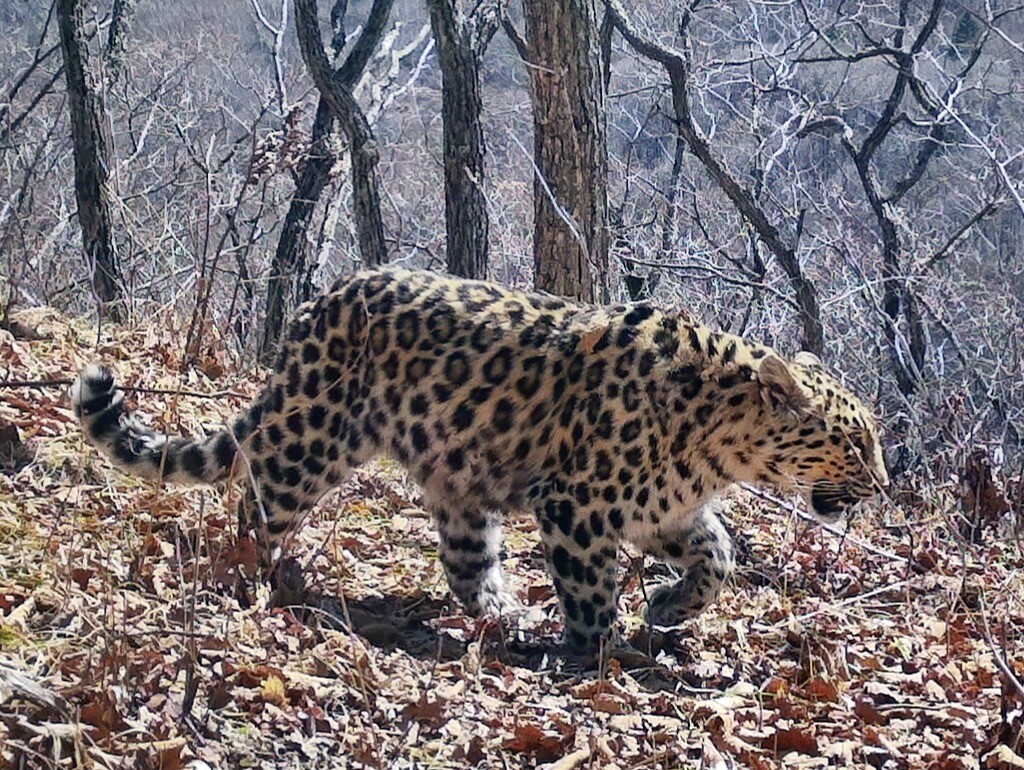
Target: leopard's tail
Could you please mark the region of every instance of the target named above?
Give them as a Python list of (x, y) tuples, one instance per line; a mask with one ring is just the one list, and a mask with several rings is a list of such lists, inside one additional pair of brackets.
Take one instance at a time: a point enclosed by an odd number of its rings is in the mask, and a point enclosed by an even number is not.
[(138, 421), (124, 408), (122, 392), (116, 389), (113, 373), (108, 368), (93, 364), (86, 367), (72, 386), (71, 397), (74, 414), (88, 439), (120, 467), (133, 474), (148, 478), (183, 484), (210, 483), (226, 478), (234, 465), (239, 445), (257, 429), (262, 411), (261, 402), (257, 401), (246, 412), (235, 418), (231, 425), (205, 438), (170, 436), (155, 432)]

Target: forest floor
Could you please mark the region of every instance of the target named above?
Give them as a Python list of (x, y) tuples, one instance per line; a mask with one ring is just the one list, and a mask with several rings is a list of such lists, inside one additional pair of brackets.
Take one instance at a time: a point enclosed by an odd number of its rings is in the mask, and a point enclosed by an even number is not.
[[(342, 621), (270, 606), (265, 588), (250, 606), (240, 606), (233, 588), (238, 568), (252, 563), (252, 547), (237, 540), (233, 500), (214, 489), (159, 488), (121, 474), (82, 441), (64, 388), (0, 389), (0, 444), (5, 423), (19, 428), (0, 464), (0, 767), (177, 768), (295, 767), (570, 768), (1023, 768), (1024, 556), (1021, 541), (987, 532), (981, 546), (968, 546), (956, 534), (953, 490), (936, 489), (902, 510), (891, 502), (860, 516), (845, 536), (826, 531), (756, 496), (736, 495), (729, 522), (741, 545), (741, 565), (719, 602), (698, 619), (655, 639), (654, 658), (639, 666), (610, 661), (602, 671), (585, 671), (558, 653), (560, 622), (533, 520), (525, 514), (508, 519), (505, 570), (527, 612), (504, 627), (466, 617), (450, 598), (436, 555), (436, 536), (413, 484), (391, 463), (370, 466), (320, 504), (292, 546), (310, 587), (336, 599)], [(128, 396), (171, 431), (212, 428), (247, 403), (263, 376), (236, 372), (221, 354), (208, 353), (201, 369), (180, 374), (182, 331), (153, 318), (150, 327), (94, 343), (95, 331), (42, 310), (18, 317), (37, 340), (0, 331), (0, 380), (68, 379), (93, 358), (114, 363), (124, 385), (242, 395), (207, 399), (161, 393)], [(621, 611), (627, 634), (639, 632), (644, 588), (635, 558), (623, 557)]]

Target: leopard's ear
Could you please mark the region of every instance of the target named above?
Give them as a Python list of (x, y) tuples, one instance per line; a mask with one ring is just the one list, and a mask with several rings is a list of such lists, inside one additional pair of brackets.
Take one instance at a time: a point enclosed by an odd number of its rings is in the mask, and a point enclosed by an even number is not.
[(809, 351), (800, 351), (793, 359), (794, 363), (802, 365), (811, 368), (824, 368), (824, 365), (820, 358), (815, 354)]
[(769, 355), (761, 361), (757, 374), (757, 379), (761, 386), (761, 394), (766, 403), (775, 410), (797, 415), (807, 414), (811, 406), (810, 400), (783, 360), (776, 355)]

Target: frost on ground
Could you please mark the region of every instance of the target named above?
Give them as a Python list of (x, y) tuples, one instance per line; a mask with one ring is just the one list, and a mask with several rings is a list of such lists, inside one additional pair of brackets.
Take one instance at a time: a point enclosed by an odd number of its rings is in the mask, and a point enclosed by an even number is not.
[[(613, 661), (601, 672), (583, 672), (555, 654), (560, 624), (532, 518), (523, 514), (507, 520), (505, 569), (527, 612), (504, 628), (464, 616), (448, 596), (429, 519), (400, 468), (386, 463), (364, 469), (318, 507), (293, 546), (310, 588), (330, 598), (340, 621), (299, 609), (269, 608), (265, 590), (247, 607), (236, 599), (236, 573), (253, 565), (252, 547), (237, 540), (233, 500), (214, 490), (159, 489), (120, 474), (83, 443), (70, 414), (65, 388), (0, 389), (0, 441), (10, 445), (11, 458), (0, 451), (0, 767), (277, 767), (826, 768), (1023, 768), (1024, 556), (1019, 541), (989, 533), (974, 547), (956, 535), (956, 502), (949, 488), (932, 489), (901, 508), (890, 502), (858, 519), (846, 538), (823, 531), (755, 497), (737, 496), (730, 514), (741, 545), (741, 567), (719, 603), (699, 619), (653, 640), (656, 662), (635, 669)], [(0, 331), (0, 371), (4, 380), (66, 380), (93, 357), (113, 363), (127, 385), (241, 394), (209, 400), (161, 393), (136, 397), (143, 410), (174, 430), (200, 431), (235, 413), (258, 389), (259, 376), (214, 356), (184, 374), (171, 332), (152, 328), (91, 347), (91, 332), (38, 311), (20, 320), (43, 333), (30, 341)], [(630, 634), (646, 637), (638, 619), (644, 593), (636, 561), (623, 556), (621, 610)], [(658, 567), (646, 571), (646, 582), (658, 580)]]

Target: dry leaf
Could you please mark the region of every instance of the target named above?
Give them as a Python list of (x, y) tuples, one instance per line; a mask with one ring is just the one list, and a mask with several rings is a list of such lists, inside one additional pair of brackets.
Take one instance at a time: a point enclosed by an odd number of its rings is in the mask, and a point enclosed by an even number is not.
[(99, 694), (96, 698), (82, 706), (79, 711), (79, 717), (80, 721), (94, 728), (93, 734), (96, 740), (105, 739), (114, 731), (123, 727), (123, 720), (112, 698), (107, 694)]
[(261, 693), (264, 701), (282, 707), (287, 707), (289, 703), (284, 683), (281, 678), (272, 674), (261, 682)]
[(589, 354), (593, 353), (596, 347), (601, 340), (609, 331), (609, 327), (605, 326), (600, 328), (589, 330), (582, 334), (578, 349), (585, 354)]
[(610, 694), (606, 693), (600, 693), (591, 700), (591, 706), (596, 711), (615, 715), (624, 713), (626, 709), (622, 701)]
[(1003, 744), (998, 746), (990, 752), (984, 758), (984, 767), (993, 770), (1024, 770), (1024, 758), (1013, 751), (1009, 746)]
[(803, 688), (811, 699), (835, 703), (839, 701), (839, 692), (836, 684), (819, 677), (815, 677), (808, 681)]
[(416, 703), (411, 703), (406, 706), (403, 712), (407, 718), (437, 726), (443, 721), (444, 711), (444, 706), (442, 702), (436, 698), (430, 698), (425, 692)]
[(533, 755), (542, 760), (551, 760), (561, 756), (565, 748), (570, 744), (575, 731), (559, 731), (552, 729), (546, 729), (535, 723), (521, 721), (516, 723), (513, 734), (505, 740), (503, 745), (509, 750)]
[(818, 754), (818, 740), (811, 730), (807, 728), (791, 728), (789, 729), (777, 729), (773, 735), (768, 736), (763, 740), (762, 745), (777, 755), (781, 755), (791, 751), (795, 751), (813, 756)]
[(862, 696), (857, 699), (853, 712), (864, 723), (870, 725), (876, 725), (885, 724), (887, 720), (877, 709), (875, 705), (868, 696)]

